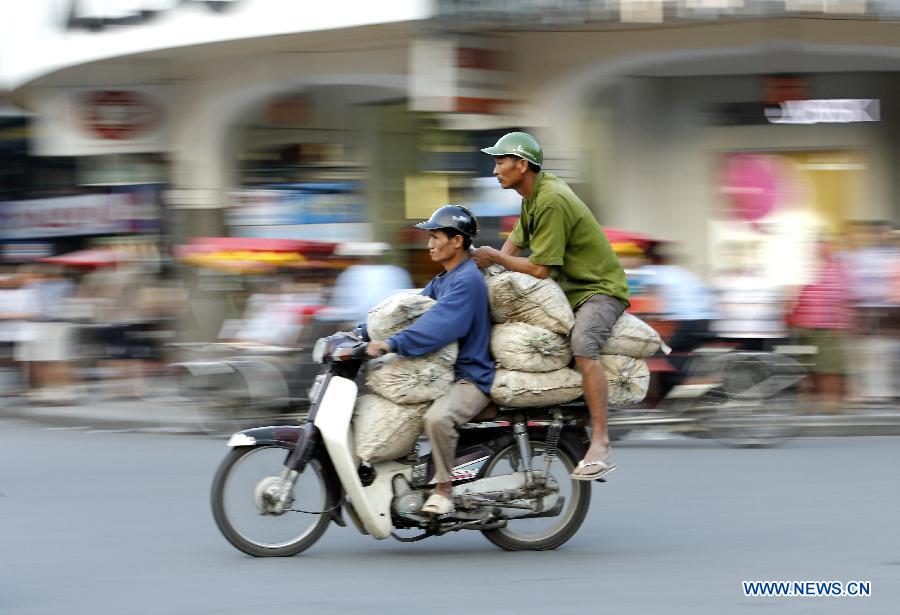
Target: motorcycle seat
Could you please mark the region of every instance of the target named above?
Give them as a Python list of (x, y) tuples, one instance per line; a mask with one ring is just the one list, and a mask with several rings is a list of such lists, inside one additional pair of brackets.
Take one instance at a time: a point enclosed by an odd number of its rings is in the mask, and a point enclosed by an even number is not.
[(480, 413), (471, 418), (468, 422), (481, 422), (493, 420), (498, 415), (498, 407), (494, 402), (490, 402)]

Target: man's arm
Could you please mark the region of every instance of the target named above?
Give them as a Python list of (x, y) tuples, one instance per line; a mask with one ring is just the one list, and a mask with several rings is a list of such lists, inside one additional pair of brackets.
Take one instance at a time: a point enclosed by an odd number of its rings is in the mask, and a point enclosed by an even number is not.
[(524, 273), (542, 279), (549, 278), (551, 271), (551, 266), (532, 263), (527, 257), (520, 257), (522, 249), (508, 238), (500, 251), (490, 247), (481, 247), (476, 250), (473, 258), (479, 267), (485, 267), (491, 264), (498, 264), (509, 270)]
[(473, 296), (464, 281), (458, 280), (442, 299), (420, 317), (409, 327), (386, 340), (387, 349), (403, 356), (411, 357), (422, 356), (440, 349), (467, 334), (474, 318), (474, 309)]
[[(393, 347), (389, 341), (378, 340), (374, 341), (370, 340), (368, 335), (366, 323), (360, 323), (354, 331), (355, 332), (361, 331), (364, 341), (368, 342), (367, 351), (369, 357), (376, 358), (394, 351)], [(434, 280), (431, 280), (421, 292), (420, 295), (436, 299), (436, 295), (434, 289)]]

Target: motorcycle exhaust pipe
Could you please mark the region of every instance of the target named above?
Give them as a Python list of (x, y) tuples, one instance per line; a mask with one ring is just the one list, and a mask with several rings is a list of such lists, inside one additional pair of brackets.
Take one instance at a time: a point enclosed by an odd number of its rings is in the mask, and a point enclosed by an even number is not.
[(545, 517), (554, 517), (560, 515), (565, 504), (565, 497), (559, 496), (555, 505), (550, 509), (541, 512), (520, 516), (515, 517), (515, 519), (540, 518)]

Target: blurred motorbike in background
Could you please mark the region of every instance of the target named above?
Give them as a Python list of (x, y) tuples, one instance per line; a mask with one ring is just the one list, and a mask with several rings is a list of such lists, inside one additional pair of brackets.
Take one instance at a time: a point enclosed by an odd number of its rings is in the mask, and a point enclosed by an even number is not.
[(619, 439), (637, 428), (702, 438), (714, 438), (730, 446), (755, 447), (775, 445), (797, 434), (799, 429), (796, 419), (801, 410), (800, 389), (808, 373), (800, 359), (811, 351), (807, 348), (792, 346), (776, 346), (773, 352), (748, 352), (721, 345), (702, 346), (686, 356), (683, 369), (678, 370), (668, 359), (652, 358), (651, 368), (657, 377), (672, 374), (679, 381), (649, 406), (610, 408), (609, 427), (611, 439)]

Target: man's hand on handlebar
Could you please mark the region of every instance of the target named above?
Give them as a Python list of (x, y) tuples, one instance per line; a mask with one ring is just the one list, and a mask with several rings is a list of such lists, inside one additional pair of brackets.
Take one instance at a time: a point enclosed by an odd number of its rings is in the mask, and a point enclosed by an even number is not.
[(391, 349), (386, 341), (372, 341), (368, 343), (366, 351), (368, 356), (372, 358), (376, 358), (391, 352)]

